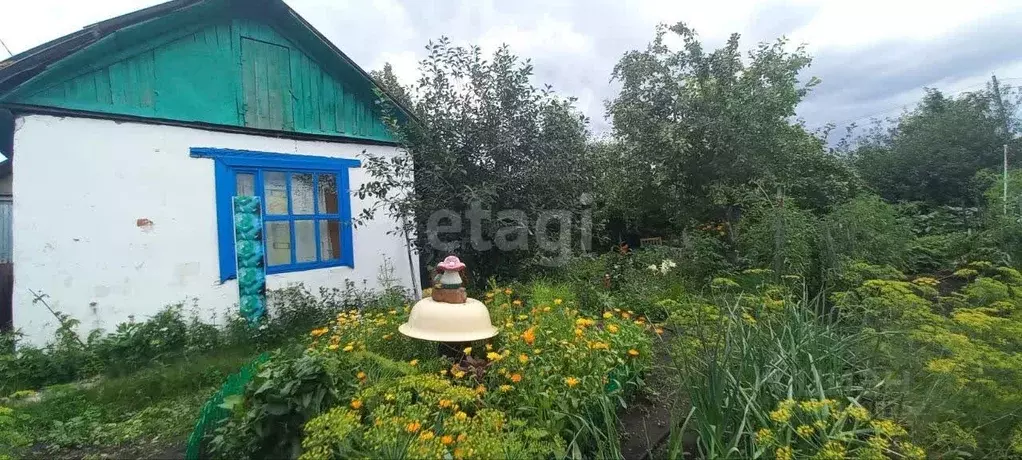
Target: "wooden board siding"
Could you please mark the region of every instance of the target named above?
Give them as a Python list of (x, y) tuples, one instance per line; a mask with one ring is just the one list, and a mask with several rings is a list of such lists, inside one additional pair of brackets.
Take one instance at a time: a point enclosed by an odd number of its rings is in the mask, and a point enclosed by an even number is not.
[(245, 126), (257, 128), (289, 131), (294, 130), (289, 48), (248, 38), (242, 36), (241, 43), (243, 110)]
[(389, 142), (394, 140), (384, 124), (367, 81), (356, 72), (322, 64), (323, 52), (312, 53), (289, 39), (274, 26), (257, 19), (222, 18), (211, 24), (189, 24), (134, 45), (105, 53), (87, 50), (96, 56), (77, 56), (73, 66), (67, 65), (1, 98), (1, 102), (181, 121), (209, 123)]

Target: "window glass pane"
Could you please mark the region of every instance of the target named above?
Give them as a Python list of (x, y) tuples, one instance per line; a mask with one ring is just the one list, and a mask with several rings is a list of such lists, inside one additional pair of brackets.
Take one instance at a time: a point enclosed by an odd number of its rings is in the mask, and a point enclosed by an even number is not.
[(267, 265), (271, 266), (287, 264), (291, 263), (290, 240), (290, 227), (289, 222), (265, 222), (266, 229), (265, 233), (267, 253)]
[(296, 258), (298, 263), (309, 262), (316, 262), (315, 229), (313, 220), (295, 220), (295, 227)]
[(318, 180), (318, 205), (320, 214), (338, 214), (338, 196), (336, 175), (332, 174), (320, 174)]
[(340, 222), (336, 220), (319, 220), (320, 232), (320, 244), (321, 260), (332, 260), (340, 258), (341, 253), (340, 244)]
[(292, 209), (292, 214), (314, 214), (313, 199), (313, 181), (312, 174), (292, 174), (291, 179)]
[(236, 176), (236, 196), (255, 196), (255, 178), (254, 174), (246, 173), (238, 173)]
[(263, 173), (264, 183), (264, 192), (266, 204), (266, 213), (278, 215), (288, 213), (288, 204), (287, 193), (286, 174), (282, 172), (267, 171)]

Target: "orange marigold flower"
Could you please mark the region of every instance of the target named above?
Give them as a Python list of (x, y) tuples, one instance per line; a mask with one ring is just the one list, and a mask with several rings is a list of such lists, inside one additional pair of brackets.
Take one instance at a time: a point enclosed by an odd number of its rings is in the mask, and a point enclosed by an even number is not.
[(405, 430), (410, 433), (414, 433), (419, 431), (421, 427), (420, 423), (416, 421), (412, 421), (406, 425)]
[(511, 295), (513, 293), (512, 289), (508, 288), (507, 288), (503, 291), (505, 295)]
[(457, 441), (459, 442), (463, 442), (466, 438), (467, 440), (467, 435), (464, 433), (462, 433), (457, 436)]
[(515, 373), (511, 375), (510, 380), (515, 383), (518, 383), (522, 381), (522, 377), (519, 373)]
[(324, 328), (316, 329), (312, 330), (310, 334), (314, 337), (318, 337), (328, 332), (328, 330), (325, 326)]
[(450, 445), (454, 443), (454, 437), (450, 435), (445, 435), (441, 437), (441, 443), (446, 446), (446, 445)]
[(565, 384), (569, 387), (573, 387), (576, 386), (580, 382), (578, 378), (572, 377), (568, 377), (564, 379)]
[(535, 334), (535, 326), (534, 326), (524, 331), (521, 337), (527, 344), (532, 345), (534, 342), (536, 337)]
[(628, 355), (635, 357), (640, 355), (640, 353), (638, 350), (634, 349), (629, 349), (627, 353), (628, 353)]
[(350, 407), (355, 410), (356, 410), (360, 409), (363, 405), (362, 401), (359, 399), (353, 399), (350, 403)]
[(522, 301), (520, 300), (515, 300), (511, 303), (515, 306), (520, 306), (522, 305)]
[(452, 406), (453, 405), (453, 401), (448, 399), (440, 399), (438, 402), (439, 407), (442, 408), (447, 408)]
[(518, 360), (523, 364), (527, 363), (529, 360), (529, 359), (528, 355), (524, 354), (525, 353), (519, 355)]
[(365, 372), (360, 371), (360, 372), (357, 373), (356, 377), (360, 380), (365, 380), (367, 376)]
[(484, 385), (480, 385), (475, 388), (475, 392), (480, 395), (484, 394), (487, 391), (485, 386)]
[(417, 365), (419, 361), (418, 359), (411, 359), (413, 360), (409, 361), (409, 365), (413, 366), (417, 366)]
[(613, 324), (609, 324), (606, 329), (610, 332), (612, 333), (616, 333), (619, 331), (619, 327)]

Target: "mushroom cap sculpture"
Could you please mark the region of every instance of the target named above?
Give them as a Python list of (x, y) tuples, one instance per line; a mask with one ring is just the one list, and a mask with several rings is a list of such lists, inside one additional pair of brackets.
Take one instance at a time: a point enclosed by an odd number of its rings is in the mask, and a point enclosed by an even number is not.
[(466, 297), (461, 273), (466, 267), (456, 256), (449, 256), (437, 266), (438, 275), (435, 280), (431, 295), (418, 301), (412, 308), (408, 321), (399, 327), (399, 332), (407, 336), (423, 340), (442, 342), (467, 342), (489, 338), (499, 333), (492, 323), (486, 306), (478, 300)]

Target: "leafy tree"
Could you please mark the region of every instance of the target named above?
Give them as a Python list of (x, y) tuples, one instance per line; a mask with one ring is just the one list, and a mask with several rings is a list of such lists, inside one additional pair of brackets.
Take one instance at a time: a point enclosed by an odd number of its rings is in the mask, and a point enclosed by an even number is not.
[[(616, 140), (612, 148), (602, 149), (603, 161), (619, 166), (621, 187), (602, 190), (613, 192), (606, 201), (641, 228), (648, 222), (661, 226), (665, 218), (672, 227), (685, 226), (688, 221), (727, 214), (728, 219), (736, 220), (741, 203), (760, 185), (770, 190), (785, 188), (790, 198), (802, 206), (819, 211), (850, 195), (855, 185), (854, 175), (840, 160), (827, 154), (824, 142), (791, 120), (797, 105), (818, 82), (817, 78), (801, 83), (798, 76), (810, 63), (810, 58), (801, 46), (789, 52), (784, 39), (759, 45), (744, 58), (739, 50), (739, 35), (732, 35), (724, 47), (707, 53), (693, 31), (682, 22), (670, 27), (661, 25), (646, 50), (627, 52), (614, 69), (613, 78), (623, 83), (619, 96), (606, 106), (613, 123)], [(668, 32), (679, 36), (684, 46), (674, 51), (665, 44)]]
[[(555, 264), (573, 247), (576, 251), (588, 226), (578, 223), (588, 208), (585, 196), (593, 182), (588, 143), (587, 119), (574, 108), (574, 100), (558, 97), (549, 87), (539, 88), (531, 83), (533, 67), (502, 46), (488, 60), (477, 47), (458, 47), (443, 38), (426, 46), (427, 56), (420, 64), (420, 79), (409, 88), (402, 88), (387, 68), (375, 75), (380, 83), (410, 108), (416, 118), (400, 124), (394, 106), (385, 107), (391, 116), (388, 122), (403, 146), (401, 154), (390, 159), (367, 152), (365, 166), (374, 178), (361, 187), (358, 195), (377, 197), (379, 205), (366, 210), (361, 217), (368, 218), (381, 209), (402, 221), (422, 254), (421, 260), (426, 266), (451, 253), (456, 253), (475, 271), (474, 276), (518, 276), (526, 264)], [(553, 211), (561, 211), (558, 218), (543, 220)], [(461, 220), (461, 227), (450, 227), (454, 216)], [(571, 242), (571, 248), (551, 243), (554, 238), (558, 243)], [(437, 232), (437, 223), (447, 228)]]
[(922, 201), (932, 205), (977, 206), (983, 203), (982, 193), (989, 185), (989, 175), (976, 175), (983, 169), (1001, 170), (1003, 144), (1010, 144), (1015, 152), (1020, 145), (1014, 138), (1020, 123), (1015, 115), (1020, 95), (1014, 88), (1002, 86), (994, 77), (985, 90), (950, 97), (935, 89), (929, 89), (917, 107), (894, 120), (887, 126), (877, 122), (866, 135), (859, 138), (852, 155), (853, 162), (864, 180), (884, 198), (893, 201)]

